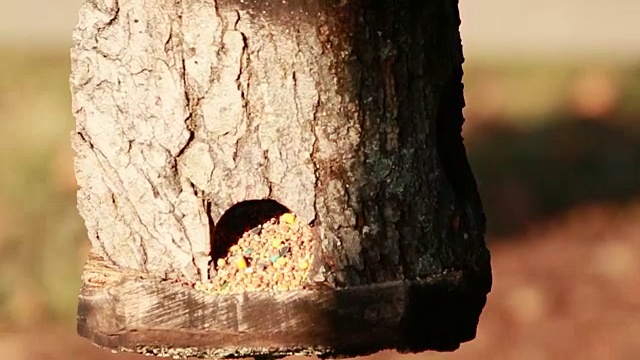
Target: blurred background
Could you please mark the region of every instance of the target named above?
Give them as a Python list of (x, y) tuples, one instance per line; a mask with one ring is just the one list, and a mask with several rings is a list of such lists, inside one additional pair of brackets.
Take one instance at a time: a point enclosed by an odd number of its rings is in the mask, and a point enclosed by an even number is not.
[[(640, 128), (640, 1), (626, 0), (611, 2), (592, 0), (553, 1), (461, 0), (463, 42), (467, 61), (465, 67), (466, 116), (465, 135), (470, 160), (476, 174), (489, 221), (488, 242), (493, 255), (494, 287), (481, 319), (477, 339), (454, 353), (407, 355), (383, 352), (371, 358), (383, 359), (640, 359)], [(75, 334), (75, 309), (82, 265), (89, 245), (75, 206), (75, 186), (69, 136), (73, 128), (68, 81), (71, 35), (81, 0), (0, 0), (0, 353), (3, 359), (27, 360), (54, 359), (144, 359), (140, 356), (115, 354), (95, 348)]]

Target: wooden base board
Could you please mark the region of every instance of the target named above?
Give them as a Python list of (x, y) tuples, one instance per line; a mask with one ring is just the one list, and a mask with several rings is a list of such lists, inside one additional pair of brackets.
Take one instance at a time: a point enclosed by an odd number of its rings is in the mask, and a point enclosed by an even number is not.
[(464, 271), (452, 271), (427, 279), (412, 281), (401, 281), (347, 288), (292, 291), (286, 292), (257, 292), (232, 295), (207, 294), (185, 284), (144, 277), (110, 268), (100, 260), (90, 259), (85, 270), (78, 308), (78, 333), (99, 346), (114, 350), (178, 358), (195, 357), (221, 358), (260, 357), (281, 357), (291, 355), (314, 355), (333, 358), (365, 355), (386, 349), (395, 349), (401, 352), (419, 352), (427, 350), (449, 351), (457, 349), (461, 343), (474, 338), (479, 317), (492, 281)]

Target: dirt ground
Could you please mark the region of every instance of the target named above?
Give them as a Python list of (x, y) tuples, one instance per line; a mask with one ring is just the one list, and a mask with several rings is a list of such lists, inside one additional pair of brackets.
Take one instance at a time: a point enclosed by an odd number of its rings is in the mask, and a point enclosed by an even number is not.
[[(490, 239), (495, 284), (480, 322), (477, 339), (462, 346), (458, 351), (451, 353), (427, 353), (401, 356), (393, 352), (383, 352), (370, 357), (375, 360), (390, 359), (566, 359), (640, 359), (640, 265), (637, 258), (640, 253), (640, 206), (624, 208), (597, 207), (575, 211), (563, 218), (547, 224), (516, 239)], [(9, 333), (0, 335), (0, 349), (3, 359), (22, 360), (58, 360), (69, 359), (130, 360), (147, 358), (138, 355), (116, 354), (94, 347), (87, 341), (76, 336), (73, 328), (69, 326), (43, 330), (36, 332)]]

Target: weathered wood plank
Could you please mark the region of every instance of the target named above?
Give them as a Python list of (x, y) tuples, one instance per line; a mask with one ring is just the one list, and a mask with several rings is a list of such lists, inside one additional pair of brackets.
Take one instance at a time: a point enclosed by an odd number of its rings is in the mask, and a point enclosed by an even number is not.
[[(111, 274), (101, 283), (85, 281), (80, 297), (78, 313), (78, 333), (101, 346), (121, 351), (180, 356), (228, 357), (251, 356), (266, 354), (277, 356), (296, 354), (327, 356), (350, 356), (363, 355), (389, 348), (403, 351), (454, 350), (463, 342), (473, 338), (480, 313), (485, 301), (486, 290), (477, 286), (481, 282), (474, 274), (463, 271), (452, 271), (427, 279), (412, 281), (393, 281), (379, 284), (335, 289), (293, 291), (278, 293), (261, 292), (219, 295), (200, 292), (187, 284), (142, 277), (126, 272)], [(95, 278), (113, 270), (92, 259), (87, 266), (86, 278)]]

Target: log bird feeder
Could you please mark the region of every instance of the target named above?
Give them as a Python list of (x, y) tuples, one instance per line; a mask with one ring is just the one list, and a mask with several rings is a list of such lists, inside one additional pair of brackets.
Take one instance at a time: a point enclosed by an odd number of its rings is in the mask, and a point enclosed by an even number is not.
[(162, 356), (185, 357), (279, 357), (295, 354), (341, 357), (369, 354), (386, 348), (406, 352), (453, 350), (475, 337), (477, 323), (491, 285), (490, 257), (484, 243), (484, 217), (474, 178), (468, 165), (461, 135), (463, 98), (458, 6), (453, 1), (324, 0), (261, 1), (253, 0), (185, 0), (132, 1), (94, 0), (84, 3), (74, 35), (71, 82), (77, 128), (71, 139), (77, 153), (78, 205), (93, 246), (84, 271), (78, 309), (78, 334), (105, 348)]

